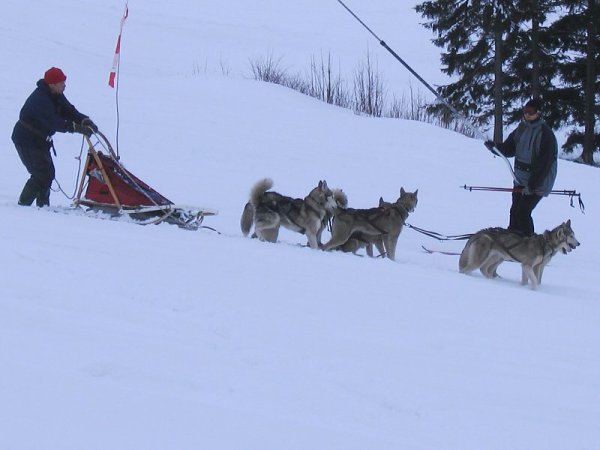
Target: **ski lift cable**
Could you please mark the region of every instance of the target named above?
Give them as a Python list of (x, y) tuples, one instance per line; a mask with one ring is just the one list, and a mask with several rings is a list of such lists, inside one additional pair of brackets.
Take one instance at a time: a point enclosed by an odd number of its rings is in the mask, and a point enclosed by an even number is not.
[(407, 63), (383, 40), (372, 30), (341, 0), (337, 0), (370, 34), (378, 40), (381, 46), (382, 46), (397, 60), (435, 96), (437, 100), (445, 105), (457, 119), (463, 121), (466, 127), (470, 129), (473, 134), (479, 138), (485, 140), (486, 138), (485, 134), (470, 121), (466, 116), (462, 114), (455, 108), (442, 96), (423, 78)]

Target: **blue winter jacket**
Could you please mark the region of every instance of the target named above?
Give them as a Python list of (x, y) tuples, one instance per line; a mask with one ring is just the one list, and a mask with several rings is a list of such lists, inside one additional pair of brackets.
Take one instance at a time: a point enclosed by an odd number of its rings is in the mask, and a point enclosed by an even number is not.
[(548, 196), (553, 187), (557, 172), (557, 163), (558, 147), (556, 138), (550, 127), (541, 119), (532, 122), (524, 121), (511, 133), (503, 143), (496, 145), (506, 157), (515, 156), (514, 169), (516, 179), (515, 186), (525, 186), (538, 195)]
[(87, 116), (79, 112), (66, 98), (64, 94), (56, 95), (52, 94), (48, 85), (44, 80), (39, 80), (36, 88), (24, 103), (19, 115), (19, 121), (15, 124), (12, 135), (12, 140), (16, 145), (33, 146), (48, 149), (50, 145), (50, 138), (57, 132), (74, 132), (73, 122), (79, 124)]

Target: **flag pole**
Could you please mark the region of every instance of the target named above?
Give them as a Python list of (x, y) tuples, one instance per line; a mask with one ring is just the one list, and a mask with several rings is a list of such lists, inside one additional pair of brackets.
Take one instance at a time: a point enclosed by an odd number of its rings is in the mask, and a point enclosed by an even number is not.
[(119, 156), (119, 127), (120, 123), (119, 108), (119, 79), (120, 65), (121, 43), (122, 32), (124, 23), (128, 16), (128, 5), (126, 2), (124, 13), (120, 25), (120, 29), (118, 37), (114, 56), (113, 63), (109, 77), (108, 83), (111, 88), (115, 89), (116, 122), (116, 151), (117, 159)]

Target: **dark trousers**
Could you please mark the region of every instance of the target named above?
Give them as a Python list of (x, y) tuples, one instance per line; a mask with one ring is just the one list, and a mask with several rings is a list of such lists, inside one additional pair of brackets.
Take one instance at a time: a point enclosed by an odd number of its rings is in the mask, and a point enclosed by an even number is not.
[(19, 198), (19, 204), (30, 206), (36, 199), (36, 205), (40, 207), (49, 205), (50, 188), (55, 175), (55, 168), (50, 154), (50, 150), (45, 146), (41, 147), (26, 145), (19, 145), (15, 144), (17, 151), (22, 162), (30, 175)]
[(512, 205), (510, 211), (510, 220), (508, 229), (514, 231), (518, 231), (530, 236), (534, 234), (534, 224), (531, 215), (533, 210), (540, 201), (542, 197), (537, 195), (524, 195), (513, 191), (512, 198)]

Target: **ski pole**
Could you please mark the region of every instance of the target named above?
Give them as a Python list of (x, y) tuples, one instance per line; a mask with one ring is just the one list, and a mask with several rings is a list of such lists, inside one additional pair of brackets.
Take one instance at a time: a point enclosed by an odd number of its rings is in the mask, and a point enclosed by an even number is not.
[[(498, 187), (476, 186), (470, 186), (464, 185), (459, 187), (469, 191), (481, 191), (502, 192), (521, 193), (524, 189), (521, 187), (516, 187), (510, 188)], [(561, 195), (570, 197), (570, 206), (574, 208), (574, 203), (573, 198), (578, 196), (578, 202), (581, 212), (585, 214), (585, 206), (581, 198), (581, 193), (579, 193), (575, 190), (552, 190), (548, 193), (551, 195)]]

